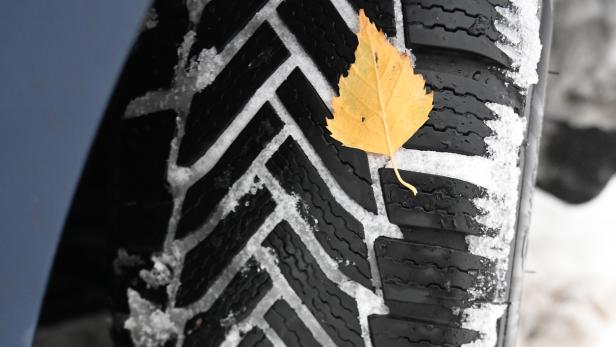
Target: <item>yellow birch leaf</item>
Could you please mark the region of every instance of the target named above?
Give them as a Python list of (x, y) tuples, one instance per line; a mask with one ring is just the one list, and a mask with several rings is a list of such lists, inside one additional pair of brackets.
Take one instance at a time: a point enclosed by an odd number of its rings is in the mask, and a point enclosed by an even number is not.
[(359, 31), (357, 35), (359, 44), (355, 52), (355, 61), (351, 66), (346, 77), (342, 76), (339, 81), (339, 95), (332, 100), (333, 118), (327, 120), (327, 129), (331, 132), (331, 136), (346, 146), (389, 156), (396, 175), (401, 184), (416, 194), (418, 190), (401, 178), (395, 162), (394, 153), (425, 123), (432, 108), (433, 93), (426, 94), (425, 81), (421, 75), (414, 73), (408, 54), (399, 52), (365, 15), (363, 10), (359, 11)]

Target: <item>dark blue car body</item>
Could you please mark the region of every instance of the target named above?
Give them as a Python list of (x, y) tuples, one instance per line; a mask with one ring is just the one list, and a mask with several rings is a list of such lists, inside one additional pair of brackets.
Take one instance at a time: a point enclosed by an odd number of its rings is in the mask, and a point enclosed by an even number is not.
[(115, 0), (95, 1), (73, 0), (23, 0), (19, 1), (4, 1), (0, 6), (0, 75), (2, 79), (0, 90), (0, 279), (0, 346), (30, 346), (48, 276), (67, 212), (89, 150), (115, 82), (127, 55), (149, 1), (145, 0)]

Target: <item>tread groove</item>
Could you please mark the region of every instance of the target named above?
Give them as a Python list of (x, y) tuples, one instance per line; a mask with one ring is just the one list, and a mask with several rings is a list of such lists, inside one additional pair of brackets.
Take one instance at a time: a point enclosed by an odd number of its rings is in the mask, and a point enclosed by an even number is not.
[(300, 128), (345, 192), (369, 211), (376, 212), (376, 204), (373, 194), (371, 177), (366, 153), (356, 149), (345, 147), (337, 141), (332, 138), (326, 128), (326, 118), (332, 118), (331, 113), (314, 88), (303, 74), (300, 69), (296, 68), (278, 89), (277, 94), (293, 118), (298, 124)]
[(262, 245), (272, 249), (277, 256), (280, 270), (290, 285), (337, 345), (353, 347), (363, 346), (358, 318), (357, 304), (355, 300), (339, 289), (336, 284), (330, 281), (320, 268), (317, 262), (287, 222), (284, 221), (277, 225)]
[(367, 250), (364, 240), (364, 233), (362, 224), (341, 206), (337, 202), (325, 183), (300, 147), (290, 136), (266, 164), (267, 168), (289, 194), (298, 196), (301, 198), (298, 210), (307, 223), (313, 227), (315, 237), (333, 259), (339, 261), (339, 267), (342, 272), (366, 287), (372, 289), (370, 266), (367, 260)]
[(336, 9), (329, 0), (286, 0), (278, 6), (277, 10), (282, 19), (297, 38), (300, 43), (322, 72), (334, 90), (338, 91), (338, 78), (347, 72), (354, 59), (354, 51), (358, 44), (356, 36), (348, 27)]
[(223, 341), (233, 322), (240, 322), (248, 316), (260, 301), (272, 287), (272, 281), (269, 275), (260, 268), (260, 264), (252, 257), (246, 263), (242, 269), (237, 273), (209, 310), (196, 315), (186, 323), (184, 347), (210, 347), (219, 346)]
[(181, 283), (176, 296), (176, 306), (183, 307), (198, 300), (207, 290), (212, 283), (227, 266), (233, 258), (246, 244), (250, 238), (258, 229), (270, 213), (274, 211), (276, 204), (267, 188), (261, 188), (253, 195), (247, 195), (240, 199), (235, 210), (219, 223), (209, 235), (186, 254), (182, 271), (180, 277)]
[(191, 46), (190, 57), (197, 55), (202, 49), (215, 47), (217, 52), (221, 52), (224, 48), (233, 38), (265, 4), (268, 0), (254, 0), (250, 1), (238, 0), (211, 0), (204, 8), (196, 30), (196, 42)]
[(283, 341), (287, 346), (308, 347), (319, 347), (320, 345), (309, 330), (285, 300), (277, 300), (267, 312), (264, 317), (267, 322)]
[(289, 56), (289, 52), (268, 23), (263, 23), (224, 68), (212, 83), (202, 90), (194, 94), (186, 120), (185, 132), (180, 145), (177, 162), (181, 166), (190, 166), (199, 159), (222, 133), (249, 100), (255, 92), (267, 79)]
[(177, 227), (176, 238), (181, 238), (200, 227), (207, 219), (223, 197), (228, 193), (229, 189), (244, 173), (258, 155), (278, 132), (282, 129), (283, 124), (270, 104), (266, 103), (240, 133), (221, 158), (212, 169), (189, 188), (185, 196), (182, 208), (181, 217)]
[(255, 327), (249, 331), (242, 339), (238, 347), (273, 347), (273, 345), (265, 335), (261, 329)]

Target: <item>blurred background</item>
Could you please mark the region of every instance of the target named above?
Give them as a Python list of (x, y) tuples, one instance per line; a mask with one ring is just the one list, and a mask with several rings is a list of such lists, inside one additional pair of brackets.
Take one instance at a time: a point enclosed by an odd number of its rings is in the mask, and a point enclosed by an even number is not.
[(616, 180), (612, 178), (616, 165), (616, 0), (555, 0), (554, 33), (548, 85), (546, 112), (539, 165), (537, 188), (534, 200), (522, 304), (521, 333), (518, 339), (520, 347), (604, 347), (616, 345), (616, 300), (612, 297), (616, 291), (616, 251)]
[[(616, 0), (555, 0), (555, 23), (548, 89), (548, 95), (536, 192), (535, 196), (527, 257), (519, 342), (519, 347), (612, 347), (616, 345), (616, 301), (612, 297), (616, 291), (616, 190), (616, 180), (612, 179), (616, 166)], [(41, 318), (42, 325), (36, 333), (34, 346), (73, 346), (69, 341), (81, 341), (83, 346), (111, 346), (107, 332), (112, 320), (104, 313), (57, 324), (44, 324), (54, 321), (54, 312), (82, 311), (90, 308), (70, 306), (71, 298), (55, 297), (58, 307), (48, 309)], [(91, 288), (104, 288), (100, 275), (93, 272), (83, 284), (91, 289), (68, 291), (58, 288), (57, 293), (82, 292), (92, 296), (84, 301), (91, 303), (92, 308), (105, 306), (104, 295)], [(60, 259), (65, 264), (76, 264), (75, 259)], [(74, 254), (82, 259), (87, 259), (88, 254)]]

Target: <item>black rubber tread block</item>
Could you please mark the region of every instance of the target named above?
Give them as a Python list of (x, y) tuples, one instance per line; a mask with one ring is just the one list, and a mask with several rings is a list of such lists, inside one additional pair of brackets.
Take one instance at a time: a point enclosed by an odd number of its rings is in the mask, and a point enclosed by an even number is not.
[(183, 203), (181, 216), (176, 233), (176, 238), (180, 238), (200, 227), (216, 207), (222, 198), (226, 195), (233, 183), (241, 177), (263, 149), (282, 128), (283, 124), (270, 104), (266, 103), (240, 133), (215, 166), (204, 176), (188, 189)]
[(118, 139), (119, 143), (118, 150), (115, 156), (116, 177), (113, 189), (115, 196), (115, 231), (114, 236), (116, 244), (132, 253), (161, 248), (167, 229), (167, 224), (173, 208), (173, 200), (168, 188), (166, 178), (167, 164), (171, 143), (175, 133), (175, 121), (176, 115), (174, 111), (162, 111), (141, 117), (122, 121), (120, 126)]
[(325, 250), (333, 259), (339, 262), (339, 269), (352, 279), (368, 288), (372, 289), (370, 266), (367, 260), (367, 248), (364, 242), (364, 233), (362, 224), (340, 205), (330, 191), (325, 183), (300, 147), (290, 136), (266, 164), (268, 169), (288, 193), (302, 198), (298, 209), (305, 219), (314, 229), (314, 235)]
[(469, 94), (462, 94), (463, 92), (455, 90), (455, 85), (447, 89), (437, 89), (434, 84), (428, 87), (437, 91), (434, 94), (433, 111), (442, 111), (449, 110), (459, 116), (468, 114), (482, 121), (490, 120), (494, 119), (494, 114), (486, 105), (486, 101), (480, 100), (476, 96)]
[[(436, 117), (441, 116), (437, 111), (431, 111), (430, 118), (404, 146), (405, 148), (423, 150), (455, 153), (467, 155), (472, 155), (487, 156), (487, 146), (484, 141), (485, 138), (473, 132), (461, 132), (455, 124), (448, 124), (443, 126), (434, 124), (441, 122)], [(466, 124), (463, 118), (452, 117), (447, 120), (446, 115), (442, 115), (444, 121), (453, 121), (463, 126)]]
[(467, 11), (466, 7), (458, 6), (454, 9), (448, 9), (432, 4), (432, 1), (415, 0), (409, 1), (403, 0), (403, 15), (405, 27), (405, 36), (407, 45), (411, 48), (415, 46), (424, 46), (457, 50), (466, 52), (488, 59), (505, 67), (510, 67), (511, 60), (495, 43), (501, 38), (494, 26), (494, 22), (499, 18), (497, 12), (486, 5), (485, 0), (475, 1), (479, 5), (466, 4), (472, 7), (476, 7), (475, 12), (481, 13), (470, 14), (474, 10)]
[(285, 300), (277, 300), (265, 314), (265, 319), (270, 326), (277, 334), (286, 346), (299, 347), (317, 347), (321, 346), (309, 330)]
[(364, 9), (366, 16), (372, 20), (377, 27), (389, 36), (396, 36), (396, 31), (394, 5), (393, 1), (399, 1), (397, 0), (348, 0), (356, 10)]
[(341, 75), (346, 75), (349, 68), (354, 59), (354, 51), (358, 44), (356, 36), (348, 27), (334, 6), (327, 0), (286, 0), (279, 5), (277, 10), (281, 17), (316, 64), (334, 89), (338, 92), (338, 80)]
[(485, 190), (470, 183), (451, 178), (408, 171), (400, 171), (401, 176), (407, 181), (412, 182), (417, 188), (419, 193), (415, 196), (411, 195), (407, 189), (400, 185), (392, 169), (379, 169), (384, 200), (387, 212), (390, 221), (395, 224), (410, 227), (422, 227), (461, 232), (459, 233), (479, 235), (485, 234), (475, 218), (480, 215), (480, 211), (471, 200), (485, 196)]
[[(386, 304), (389, 308), (389, 312), (388, 316), (402, 319), (415, 320), (432, 324), (441, 324), (450, 327), (458, 328), (462, 326), (463, 316), (463, 311), (460, 306), (456, 306), (455, 300), (429, 298), (428, 302), (423, 302), (399, 301), (391, 298), (386, 300)], [(406, 288), (410, 291), (414, 288)], [(419, 293), (414, 295), (420, 295)], [(437, 303), (433, 302), (440, 301)]]
[(255, 92), (278, 67), (289, 57), (289, 53), (285, 46), (268, 23), (263, 23), (253, 35), (236, 54), (209, 86), (195, 94), (192, 99), (189, 113), (186, 120), (185, 131), (179, 150), (177, 164), (183, 166), (188, 166), (192, 164), (203, 155), (246, 104)]
[(238, 346), (239, 347), (273, 347), (273, 345), (265, 335), (261, 329), (255, 327), (249, 331), (242, 339)]
[(427, 245), (440, 246), (463, 251), (468, 251), (468, 245), (465, 234), (454, 231), (444, 230), (435, 228), (417, 227), (409, 227), (401, 226), (400, 229), (403, 235), (403, 239)]
[(186, 254), (183, 269), (180, 277), (181, 283), (176, 296), (176, 306), (180, 307), (185, 306), (194, 302), (204, 295), (208, 288), (218, 276), (229, 264), (237, 253), (242, 250), (250, 238), (274, 209), (276, 205), (269, 191), (265, 188), (261, 188), (254, 195), (248, 194), (239, 200), (236, 209), (220, 222), (208, 236)]
[[(431, 315), (439, 312), (418, 311), (410, 313), (420, 316), (413, 318), (447, 321), (451, 318), (451, 313), (455, 308), (468, 307), (476, 300), (485, 301), (493, 300), (495, 294), (491, 287), (494, 279), (494, 263), (485, 258), (465, 252), (437, 246), (433, 246), (402, 240), (380, 237), (375, 242), (375, 251), (381, 277), (386, 304), (396, 310), (396, 306), (389, 303), (391, 301), (423, 305), (428, 304), (440, 306), (448, 311), (445, 316), (437, 315)], [(481, 296), (471, 296), (471, 292), (476, 292), (481, 288)]]
[(153, 28), (142, 31), (134, 45), (124, 67), (121, 80), (118, 84), (117, 96), (121, 99), (122, 108), (133, 98), (144, 95), (148, 91), (160, 89), (167, 89), (171, 87), (174, 74), (174, 68), (178, 60), (177, 50), (189, 26), (188, 12), (184, 3), (180, 1), (155, 0), (151, 8), (156, 14), (157, 24)]
[(467, 155), (487, 156), (486, 138), (492, 134), (491, 129), (485, 124), (486, 120), (494, 119), (494, 114), (485, 104), (490, 101), (511, 106), (519, 112), (522, 102), (516, 88), (509, 84), (500, 76), (498, 72), (488, 68), (486, 63), (463, 56), (450, 55), (446, 56), (423, 50), (415, 52), (417, 59), (416, 71), (425, 76), (428, 86), (435, 91), (434, 107), (427, 122), (403, 147), (413, 149), (449, 152)]
[(434, 105), (427, 123), (408, 141), (404, 144), (404, 148), (456, 153), (461, 154), (487, 156), (487, 147), (485, 143), (485, 137), (490, 136), (491, 132), (485, 121), (494, 119), (494, 115), (484, 102), (469, 94), (458, 94), (453, 90), (437, 90), (434, 94)]
[(484, 138), (492, 134), (491, 130), (482, 119), (471, 113), (464, 113), (462, 114), (456, 113), (454, 109), (445, 107), (438, 107), (432, 111), (430, 117), (426, 124), (429, 128), (439, 131), (453, 130), (461, 136), (468, 136), (473, 135), (480, 139), (482, 143)]
[(296, 68), (277, 90), (277, 94), (286, 108), (297, 123), (326, 166), (346, 193), (366, 209), (375, 213), (377, 209), (370, 174), (370, 170), (366, 153), (362, 151), (344, 146), (339, 142), (333, 139), (326, 127), (326, 118), (332, 118), (333, 116), (314, 88), (303, 74), (300, 69)]
[(203, 9), (199, 23), (196, 30), (196, 40), (191, 49), (190, 55), (191, 57), (199, 53), (202, 49), (215, 47), (217, 52), (221, 52), (224, 48), (232, 39), (251, 19), (263, 6), (268, 0), (255, 0), (251, 1), (237, 0), (212, 0)]
[(448, 347), (461, 346), (472, 342), (476, 340), (480, 337), (479, 333), (471, 330), (459, 328), (440, 326), (417, 321), (401, 319), (389, 316), (373, 315), (369, 317), (369, 323), (373, 345), (377, 347)]
[(476, 1), (478, 4), (474, 10), (471, 6), (470, 12), (458, 4), (456, 8), (450, 9), (432, 3), (427, 6), (420, 0), (413, 1), (405, 1), (408, 18), (412, 20), (406, 23), (411, 25), (420, 24), (430, 28), (440, 27), (450, 32), (461, 30), (467, 31), (469, 35), (477, 37), (485, 36), (495, 43), (500, 37), (500, 33), (495, 27), (495, 21), (499, 16), (495, 7), (490, 5), (485, 1)]
[(334, 282), (330, 281), (320, 268), (317, 262), (287, 222), (283, 221), (277, 225), (262, 245), (271, 248), (277, 256), (278, 264), (283, 275), (307, 308), (311, 311), (337, 346), (363, 346), (363, 342), (358, 317), (357, 304), (355, 300), (340, 289)]
[(490, 0), (458, 0), (454, 1), (448, 0), (402, 0), (403, 5), (413, 5), (425, 9), (440, 9), (446, 12), (452, 12), (461, 11), (469, 17), (474, 17), (483, 16), (494, 17), (497, 15), (496, 6), (504, 7), (509, 5), (509, 0), (498, 0), (494, 1)]
[[(434, 50), (419, 48), (413, 51), (416, 56), (416, 71), (421, 73), (426, 79), (427, 85), (438, 92), (444, 91), (451, 91), (458, 95), (466, 95), (474, 97), (483, 103), (493, 102), (513, 107), (519, 114), (524, 104), (525, 97), (519, 93), (519, 89), (502, 76), (502, 72), (495, 69), (486, 61), (453, 52), (444, 54), (442, 50)], [(476, 113), (479, 119), (492, 119), (494, 116)]]
[(260, 264), (252, 257), (233, 278), (208, 311), (196, 315), (186, 323), (184, 347), (194, 347), (198, 346), (207, 347), (219, 346), (224, 340), (226, 334), (234, 322), (240, 322), (248, 316), (260, 301), (272, 287), (272, 281), (267, 272), (261, 269)]

